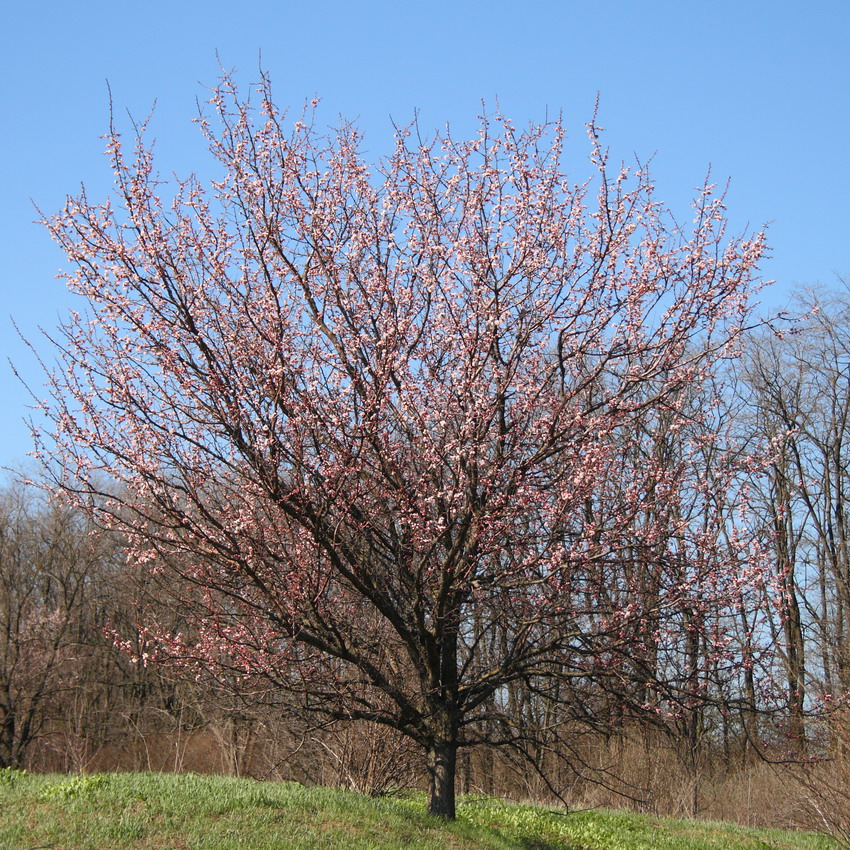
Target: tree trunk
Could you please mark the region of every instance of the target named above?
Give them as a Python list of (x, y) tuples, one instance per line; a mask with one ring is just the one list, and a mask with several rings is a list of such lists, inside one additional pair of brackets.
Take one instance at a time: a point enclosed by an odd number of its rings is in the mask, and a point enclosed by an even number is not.
[(450, 820), (455, 819), (456, 815), (455, 782), (458, 741), (454, 737), (450, 739), (440, 739), (432, 741), (427, 750), (427, 763), (429, 778), (429, 790), (428, 809), (430, 814)]

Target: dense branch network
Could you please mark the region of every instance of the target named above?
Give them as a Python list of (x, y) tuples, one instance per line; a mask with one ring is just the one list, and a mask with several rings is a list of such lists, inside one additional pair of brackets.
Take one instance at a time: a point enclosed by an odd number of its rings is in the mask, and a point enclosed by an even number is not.
[(589, 128), (594, 178), (576, 186), (560, 170), (565, 136), (560, 122), (519, 131), (502, 115), (482, 119), (477, 136), (459, 141), (447, 131), (424, 140), (416, 127), (397, 129), (392, 155), (371, 168), (359, 154), (360, 133), (348, 124), (327, 137), (316, 130), (309, 110), (289, 128), (264, 79), (256, 108), (225, 78), (211, 101), (215, 119), (200, 119), (222, 177), (207, 189), (190, 177), (166, 203), (142, 133), (129, 157), (116, 131), (108, 139), (117, 192), (103, 205), (76, 197), (48, 225), (74, 265), (67, 282), (86, 304), (54, 338), (61, 359), (45, 409), (55, 428), (42, 444), (62, 457), (62, 484), (129, 538), (134, 559), (178, 572), (193, 628), (184, 634), (156, 634), (159, 653), (299, 691), (318, 712), (387, 724), (413, 737), (429, 754), (432, 811), (452, 816), (454, 755), (458, 746), (511, 735), (511, 683), (581, 680), (645, 678), (639, 704), (654, 710), (675, 691), (694, 693), (698, 671), (680, 672), (690, 634), (723, 650), (716, 600), (741, 587), (741, 564), (759, 570), (748, 540), (728, 535), (729, 517), (710, 491), (714, 483), (693, 475), (689, 459), (713, 445), (709, 375), (716, 360), (737, 356), (764, 238), (727, 239), (723, 202), (707, 186), (694, 203), (694, 226), (686, 232), (657, 203), (647, 171), (620, 169), (613, 177), (595, 125)]

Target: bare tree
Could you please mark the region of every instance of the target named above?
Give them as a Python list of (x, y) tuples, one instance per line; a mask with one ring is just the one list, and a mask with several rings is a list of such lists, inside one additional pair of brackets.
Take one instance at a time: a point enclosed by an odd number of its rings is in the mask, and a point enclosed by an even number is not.
[(114, 548), (103, 535), (90, 535), (90, 527), (79, 513), (59, 505), (46, 503), (34, 489), (16, 485), (6, 488), (0, 497), (0, 766), (22, 766), (33, 744), (46, 734), (56, 731), (53, 724), (62, 717), (65, 698), (82, 683), (81, 674), (89, 638), (85, 613), (92, 594), (92, 584), (98, 577), (106, 560), (114, 556)]
[(793, 332), (783, 338), (760, 336), (749, 347), (745, 376), (749, 391), (749, 426), (756, 438), (761, 440), (773, 458), (761, 482), (763, 523), (774, 549), (773, 597), (778, 624), (777, 645), (783, 660), (793, 736), (802, 742), (807, 696), (846, 694), (850, 686), (850, 517), (848, 513), (850, 451), (850, 304), (845, 296), (821, 292), (806, 292), (799, 295), (801, 317)]

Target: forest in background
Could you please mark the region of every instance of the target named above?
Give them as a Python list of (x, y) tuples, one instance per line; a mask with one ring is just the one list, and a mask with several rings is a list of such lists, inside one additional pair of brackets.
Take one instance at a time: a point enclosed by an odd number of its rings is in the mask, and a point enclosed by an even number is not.
[[(769, 568), (754, 586), (730, 581), (727, 595), (708, 600), (698, 612), (684, 607), (642, 634), (676, 631), (676, 659), (643, 638), (644, 653), (620, 660), (605, 674), (543, 679), (544, 695), (533, 674), (515, 679), (494, 696), (494, 724), (508, 717), (522, 733), (500, 746), (498, 729), (480, 729), (481, 747), (460, 750), (458, 788), (526, 799), (564, 798), (571, 806), (614, 805), (657, 813), (720, 817), (756, 824), (799, 823), (846, 833), (850, 826), (850, 726), (846, 699), (850, 688), (850, 303), (846, 291), (801, 293), (798, 315), (747, 338), (742, 358), (711, 376), (721, 388), (707, 417), (698, 394), (691, 399), (694, 426), (724, 435), (707, 443), (704, 457), (683, 448), (700, 440), (657, 419), (628, 447), (609, 480), (598, 483), (586, 511), (604, 513), (629, 481), (650, 472), (658, 480), (640, 482), (644, 493), (665, 487), (664, 472), (688, 463), (685, 481), (717, 480), (718, 515), (737, 517), (745, 505), (746, 528)], [(0, 766), (40, 771), (150, 770), (216, 772), (350, 787), (378, 794), (423, 782), (422, 756), (403, 735), (367, 721), (320, 718), (308, 710), (309, 694), (282, 691), (273, 680), (227, 678), (227, 667), (186, 670), (175, 664), (147, 663), (146, 629), (152, 622), (175, 633), (189, 629), (171, 573), (127, 562), (122, 536), (98, 527), (37, 485), (15, 483), (4, 489), (0, 503)], [(645, 502), (647, 511), (665, 510), (671, 526), (704, 521), (702, 502), (685, 485)], [(635, 587), (656, 595), (653, 559), (643, 550), (634, 554), (628, 587), (609, 586), (608, 607), (629, 606)], [(711, 622), (723, 623), (724, 652), (708, 644)], [(763, 459), (748, 466), (726, 462), (736, 452)], [(647, 711), (663, 686), (666, 711)], [(724, 523), (720, 523), (712, 545), (723, 546)], [(493, 632), (490, 652), (497, 658), (499, 635)]]

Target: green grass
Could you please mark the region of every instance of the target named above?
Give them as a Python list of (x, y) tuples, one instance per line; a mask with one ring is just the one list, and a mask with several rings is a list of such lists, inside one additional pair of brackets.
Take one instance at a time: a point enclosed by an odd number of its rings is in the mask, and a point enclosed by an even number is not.
[(711, 847), (732, 850), (834, 850), (833, 842), (814, 834), (748, 829), (732, 825), (671, 820), (609, 812), (559, 813), (476, 796), (461, 797), (457, 822), (445, 823), (427, 815), (422, 795), (377, 799), (332, 789), (200, 775), (116, 774), (69, 777), (35, 776), (0, 770), (0, 848), (12, 850), (94, 850), (144, 848), (159, 850), (223, 850), (233, 848), (292, 850), (480, 850), (700, 850)]

